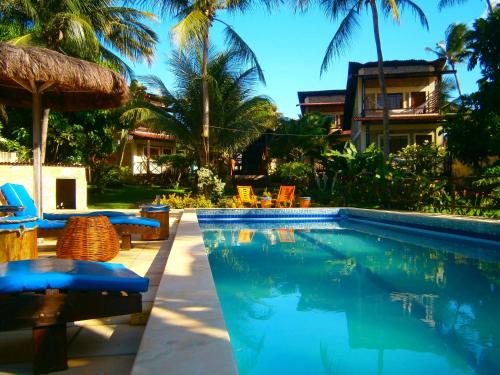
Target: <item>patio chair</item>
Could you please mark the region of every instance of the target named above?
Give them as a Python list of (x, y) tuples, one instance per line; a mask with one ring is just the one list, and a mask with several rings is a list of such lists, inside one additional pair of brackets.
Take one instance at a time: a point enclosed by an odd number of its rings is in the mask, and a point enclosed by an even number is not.
[[(137, 217), (132, 215), (110, 211), (97, 211), (86, 214), (43, 214), (43, 218), (39, 218), (38, 223), (38, 237), (59, 237), (62, 233), (68, 218), (72, 216), (107, 216), (115, 229), (121, 238), (121, 249), (131, 249), (131, 235), (136, 233), (140, 234), (159, 230), (160, 224), (157, 220)], [(4, 201), (11, 206), (22, 206), (25, 210), (13, 212), (15, 216), (28, 216), (37, 217), (37, 212), (36, 207), (30, 195), (22, 185), (7, 183), (0, 187), (0, 191)], [(54, 219), (57, 217), (61, 219)]]
[(294, 206), (295, 202), (295, 186), (287, 186), (283, 185), (281, 186), (280, 187), (279, 192), (275, 202), (276, 207), (288, 207), (290, 208)]
[(256, 231), (256, 230), (246, 230), (241, 229), (243, 230), (239, 230), (238, 235), (238, 244), (247, 244), (252, 243), (254, 235), (255, 235)]
[(258, 201), (257, 196), (254, 194), (252, 186), (243, 186), (237, 185), (238, 198), (241, 204), (246, 205), (244, 204), (249, 204), (251, 208), (252, 207), (257, 207)]
[(12, 330), (31, 327), (34, 347), (34, 373), (45, 373), (67, 369), (67, 344), (66, 331), (68, 322), (142, 312), (142, 297), (140, 293), (148, 290), (149, 279), (139, 276), (122, 265), (118, 264), (48, 258), (43, 259), (15, 261), (0, 264), (0, 330)]
[(294, 229), (278, 228), (280, 229), (276, 229), (277, 233), (278, 233), (279, 241), (282, 243), (295, 243)]

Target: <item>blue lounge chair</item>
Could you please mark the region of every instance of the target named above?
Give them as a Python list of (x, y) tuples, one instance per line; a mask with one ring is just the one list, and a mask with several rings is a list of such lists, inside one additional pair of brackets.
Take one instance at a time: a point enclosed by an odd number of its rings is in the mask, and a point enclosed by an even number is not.
[(66, 326), (67, 322), (142, 312), (142, 297), (140, 293), (148, 290), (149, 280), (138, 275), (119, 264), (84, 261), (76, 261), (52, 258), (35, 259), (0, 263), (0, 330), (12, 330), (21, 328), (32, 327), (32, 335), (34, 346), (34, 373), (43, 373), (67, 369)]
[[(48, 214), (44, 213), (43, 218), (38, 220), (38, 229), (39, 237), (58, 237), (62, 232), (68, 218), (74, 216), (99, 216), (97, 215), (107, 216), (121, 237), (121, 249), (129, 249), (131, 246), (131, 235), (134, 233), (144, 233), (150, 231), (155, 231), (160, 228), (160, 224), (157, 220), (138, 217), (124, 213), (111, 211), (95, 211), (95, 212), (80, 214)], [(34, 202), (23, 185), (7, 183), (0, 187), (0, 191), (4, 199), (9, 206), (21, 206), (25, 208), (21, 211), (15, 211), (13, 215), (20, 216), (37, 216), (37, 211)]]

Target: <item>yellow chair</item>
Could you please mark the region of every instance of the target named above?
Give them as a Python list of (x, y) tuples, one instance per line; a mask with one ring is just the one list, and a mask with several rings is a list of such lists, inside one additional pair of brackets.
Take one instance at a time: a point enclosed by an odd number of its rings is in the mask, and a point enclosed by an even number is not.
[(238, 244), (242, 244), (251, 243), (252, 241), (256, 231), (254, 230), (240, 230), (238, 234)]
[(252, 207), (257, 207), (258, 201), (257, 196), (254, 194), (252, 186), (237, 186), (238, 198), (242, 205), (249, 204), (251, 208)]
[(281, 185), (280, 188), (278, 195), (276, 199), (276, 207), (293, 207), (295, 203), (295, 195), (294, 197), (295, 190), (295, 186), (287, 186)]

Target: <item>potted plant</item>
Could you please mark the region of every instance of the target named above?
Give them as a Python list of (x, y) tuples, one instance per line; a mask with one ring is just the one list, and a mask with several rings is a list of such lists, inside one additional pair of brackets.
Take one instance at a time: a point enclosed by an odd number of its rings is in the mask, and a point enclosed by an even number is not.
[(271, 192), (268, 191), (267, 188), (266, 188), (263, 193), (262, 197), (260, 197), (261, 208), (268, 208), (272, 207), (272, 196)]

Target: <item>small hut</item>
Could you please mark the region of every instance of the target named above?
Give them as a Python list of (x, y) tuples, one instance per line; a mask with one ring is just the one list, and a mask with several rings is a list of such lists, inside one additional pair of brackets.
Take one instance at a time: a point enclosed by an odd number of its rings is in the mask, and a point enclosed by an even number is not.
[(33, 155), (34, 177), (34, 198), (41, 216), (42, 211), (41, 160), (41, 114), (43, 108), (48, 108), (58, 111), (74, 111), (118, 107), (126, 103), (128, 96), (128, 86), (124, 79), (116, 72), (93, 63), (64, 55), (58, 52), (42, 48), (14, 46), (6, 43), (0, 43), (0, 104), (16, 107), (32, 107), (33, 113)]

